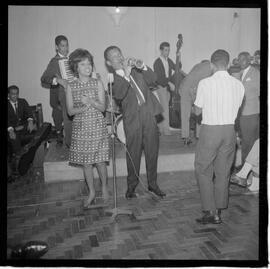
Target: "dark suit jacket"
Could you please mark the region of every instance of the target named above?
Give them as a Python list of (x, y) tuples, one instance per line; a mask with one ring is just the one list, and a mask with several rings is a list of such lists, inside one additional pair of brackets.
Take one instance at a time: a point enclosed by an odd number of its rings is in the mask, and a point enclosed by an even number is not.
[(190, 94), (196, 93), (196, 91), (193, 92), (193, 89), (196, 89), (200, 81), (201, 80), (208, 77), (212, 75), (212, 72), (210, 62), (202, 62), (197, 64), (196, 64), (182, 81), (180, 85), (180, 93), (182, 98), (189, 98)]
[(245, 90), (245, 94), (244, 101), (241, 108), (242, 110), (242, 114), (245, 115), (250, 115), (259, 113), (260, 99), (259, 101), (260, 91), (260, 71), (256, 68), (252, 66), (251, 66), (249, 70), (245, 76), (243, 81), (242, 82), (244, 86)]
[(129, 131), (130, 127), (135, 127), (139, 125), (138, 113), (141, 108), (147, 113), (151, 113), (153, 115), (153, 119), (157, 115), (163, 112), (163, 110), (159, 102), (149, 88), (149, 86), (155, 87), (156, 83), (156, 75), (148, 66), (148, 69), (144, 71), (139, 71), (133, 67), (131, 74), (139, 87), (143, 93), (146, 101), (142, 106), (139, 106), (137, 100), (136, 93), (129, 82), (124, 78), (115, 73), (114, 74), (114, 81), (112, 89), (114, 98), (121, 103), (123, 114), (123, 119), (124, 127), (125, 131)]
[(172, 77), (172, 70), (175, 70), (175, 63), (169, 58), (168, 57), (169, 73), (169, 77), (167, 78), (165, 74), (165, 69), (161, 59), (159, 58), (157, 58), (154, 63), (153, 67), (155, 72), (157, 76), (157, 84), (163, 86), (161, 87), (165, 87), (167, 86), (169, 81), (171, 81), (173, 84)]
[(18, 98), (18, 118), (13, 107), (10, 103), (10, 101), (8, 101), (8, 127), (13, 127), (13, 128), (17, 126), (22, 125), (26, 126), (28, 122), (27, 119), (32, 117), (31, 111), (29, 105), (26, 100), (22, 98)]
[[(50, 61), (46, 69), (42, 75), (41, 78), (41, 86), (45, 88), (51, 89), (58, 90), (61, 97), (62, 96), (64, 99), (64, 89), (60, 84), (54, 85), (52, 85), (52, 83), (55, 76), (56, 78), (56, 73), (60, 78), (61, 76), (58, 60), (62, 59), (57, 53)], [(52, 107), (56, 106), (58, 104), (51, 104)]]

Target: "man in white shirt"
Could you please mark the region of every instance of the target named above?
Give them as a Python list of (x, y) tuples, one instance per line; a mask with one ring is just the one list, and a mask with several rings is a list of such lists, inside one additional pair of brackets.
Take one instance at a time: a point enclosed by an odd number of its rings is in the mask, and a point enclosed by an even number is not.
[(195, 155), (195, 173), (198, 183), (201, 197), (202, 209), (205, 212), (202, 218), (196, 219), (196, 221), (202, 224), (209, 224), (207, 223), (217, 224), (221, 223), (221, 209), (227, 208), (228, 204), (228, 187), (231, 167), (234, 159), (236, 140), (236, 136), (234, 126), (238, 111), (242, 103), (244, 94), (244, 88), (241, 82), (228, 74), (227, 70), (229, 61), (229, 54), (224, 50), (216, 50), (211, 57), (211, 62), (214, 74), (210, 77), (204, 79), (199, 82), (195, 105), (196, 114), (199, 115), (202, 111), (202, 125)]
[(169, 121), (169, 109), (170, 91), (174, 91), (175, 87), (173, 83), (173, 70), (175, 70), (175, 63), (169, 58), (170, 48), (170, 44), (167, 42), (162, 42), (160, 45), (160, 57), (155, 60), (153, 67), (154, 71), (157, 75), (157, 80), (158, 88), (157, 93), (164, 112), (162, 113), (163, 119), (158, 125), (161, 134), (167, 135), (171, 134), (170, 130)]

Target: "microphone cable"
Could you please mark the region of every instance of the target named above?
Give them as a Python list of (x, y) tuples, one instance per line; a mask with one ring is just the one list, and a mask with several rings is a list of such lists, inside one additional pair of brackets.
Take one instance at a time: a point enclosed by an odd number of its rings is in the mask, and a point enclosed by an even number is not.
[(117, 139), (124, 148), (132, 164), (134, 172), (139, 181), (142, 185), (143, 189), (148, 193), (152, 195), (150, 196), (156, 201), (160, 201), (160, 197), (153, 192), (149, 191), (147, 187), (139, 175), (137, 174), (134, 162), (133, 161), (130, 153), (125, 144), (126, 143), (123, 143), (118, 137), (116, 133), (116, 137)]

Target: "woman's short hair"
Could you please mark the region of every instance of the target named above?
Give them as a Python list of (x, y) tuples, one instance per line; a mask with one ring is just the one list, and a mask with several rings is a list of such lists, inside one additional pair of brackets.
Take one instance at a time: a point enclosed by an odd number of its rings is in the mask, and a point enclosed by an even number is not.
[(78, 70), (77, 72), (78, 67), (78, 63), (86, 59), (88, 59), (93, 69), (94, 62), (93, 61), (93, 57), (89, 51), (84, 49), (77, 49), (71, 53), (69, 57), (69, 64), (72, 71), (77, 78), (78, 76)]

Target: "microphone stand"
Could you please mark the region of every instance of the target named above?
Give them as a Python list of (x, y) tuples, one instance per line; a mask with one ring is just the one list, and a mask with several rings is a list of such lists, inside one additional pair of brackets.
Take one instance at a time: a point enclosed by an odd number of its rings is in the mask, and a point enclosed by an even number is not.
[(114, 221), (117, 217), (119, 215), (130, 215), (134, 217), (135, 217), (132, 211), (128, 210), (120, 209), (117, 206), (117, 191), (116, 172), (115, 152), (115, 127), (114, 129), (115, 121), (115, 112), (113, 108), (112, 86), (113, 75), (109, 73), (109, 93), (111, 112), (111, 131), (112, 151), (112, 158), (113, 176), (113, 180), (114, 200), (114, 208), (110, 210), (106, 210), (106, 212), (111, 213), (112, 213), (111, 219)]

